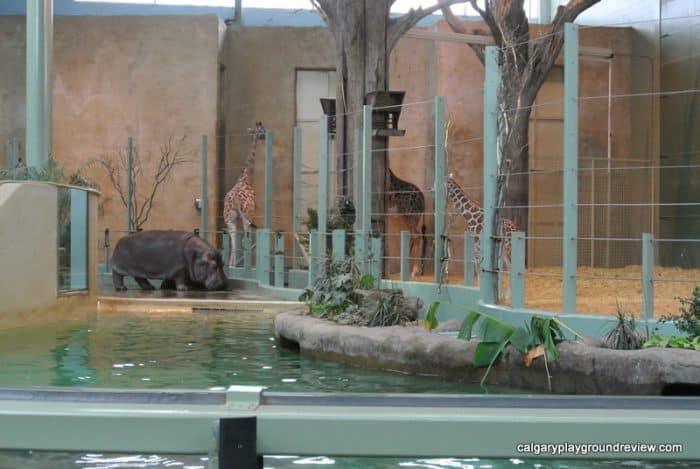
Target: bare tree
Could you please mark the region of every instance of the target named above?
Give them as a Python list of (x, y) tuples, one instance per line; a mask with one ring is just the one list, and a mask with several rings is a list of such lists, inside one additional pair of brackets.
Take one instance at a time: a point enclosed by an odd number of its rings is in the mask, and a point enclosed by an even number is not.
[(117, 150), (116, 155), (111, 155), (89, 161), (88, 167), (97, 166), (103, 170), (108, 178), (110, 183), (117, 193), (124, 207), (128, 207), (128, 188), (127, 177), (131, 178), (132, 183), (131, 206), (130, 218), (133, 229), (138, 230), (146, 223), (152, 209), (154, 200), (159, 190), (170, 179), (172, 171), (178, 166), (191, 161), (192, 153), (185, 149), (185, 136), (175, 141), (173, 137), (169, 137), (166, 143), (160, 146), (160, 157), (154, 167), (149, 171), (141, 157), (137, 146), (133, 147), (131, 173), (128, 177), (128, 156), (124, 147)]
[[(396, 0), (310, 0), (316, 9), (321, 13), (335, 39), (337, 63), (336, 136), (337, 153), (340, 157), (339, 172), (347, 179), (339, 181), (339, 187), (347, 188), (352, 186), (352, 173), (346, 170), (351, 166), (348, 159), (357, 153), (359, 144), (356, 140), (357, 131), (361, 126), (363, 105), (368, 92), (388, 90), (389, 56), (401, 36), (423, 18), (439, 10), (442, 5), (437, 3), (429, 8), (412, 9), (402, 16), (390, 16), (390, 9)], [(376, 155), (373, 159), (373, 192), (384, 192), (384, 179), (386, 172), (386, 159)], [(372, 212), (384, 213), (382, 201), (378, 197), (373, 200)], [(442, 0), (445, 5), (463, 3), (467, 0)], [(355, 155), (355, 165), (358, 159)]]
[[(555, 17), (539, 37), (531, 40), (530, 29), (524, 6), (524, 0), (486, 0), (483, 8), (474, 0), (468, 1), (484, 20), (499, 50), (499, 63), (501, 67), (499, 136), (502, 157), (499, 172), (499, 206), (524, 207), (504, 210), (503, 216), (512, 219), (521, 229), (526, 230), (528, 225), (528, 201), (529, 137), (528, 133), (531, 110), (538, 93), (563, 46), (563, 27), (565, 23), (572, 22), (584, 11), (601, 0), (569, 0), (567, 4), (558, 7)], [(466, 34), (480, 34), (479, 30), (471, 30), (452, 13), (449, 0), (439, 0), (445, 18), (453, 31)], [(469, 44), (478, 58), (484, 65), (484, 45)], [(501, 217), (496, 217), (497, 229)]]

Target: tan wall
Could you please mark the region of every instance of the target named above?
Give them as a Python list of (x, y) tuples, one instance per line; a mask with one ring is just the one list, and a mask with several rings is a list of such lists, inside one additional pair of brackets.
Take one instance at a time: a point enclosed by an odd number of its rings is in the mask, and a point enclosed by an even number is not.
[[(189, 156), (191, 161), (175, 170), (172, 178), (156, 197), (146, 228), (192, 229), (199, 226), (199, 212), (193, 204), (200, 191), (199, 154), (201, 134), (208, 134), (210, 220), (213, 228), (216, 214), (216, 186), (215, 181), (218, 60), (220, 40), (220, 21), (215, 15), (191, 17), (56, 17), (54, 42), (53, 149), (57, 160), (64, 164), (68, 174), (95, 158), (112, 155), (125, 146), (128, 137), (132, 136), (146, 168), (146, 181), (152, 180), (150, 175), (161, 148), (171, 136), (175, 142), (185, 138), (178, 148)], [(24, 17), (0, 17), (0, 37), (9, 40), (0, 42), (1, 81), (0, 86), (0, 134), (24, 133), (24, 82), (23, 78), (24, 62)], [(100, 205), (100, 225), (122, 231), (125, 226), (125, 208), (100, 168), (87, 169), (85, 174), (97, 180), (103, 193)], [(148, 189), (143, 181), (137, 189), (144, 192)], [(4, 116), (16, 116), (8, 121)]]
[(97, 214), (98, 194), (90, 192), (88, 200), (89, 218), (88, 258), (88, 292), (59, 295), (57, 291), (58, 262), (57, 247), (57, 229), (58, 211), (57, 186), (53, 184), (32, 182), (24, 183), (0, 182), (0, 260), (0, 329), (30, 322), (45, 322), (67, 317), (74, 317), (96, 308), (97, 283), (96, 259), (97, 249)]

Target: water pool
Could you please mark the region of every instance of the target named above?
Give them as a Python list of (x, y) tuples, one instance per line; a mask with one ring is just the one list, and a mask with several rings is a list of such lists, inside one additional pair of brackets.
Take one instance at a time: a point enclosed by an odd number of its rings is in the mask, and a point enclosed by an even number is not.
[[(199, 312), (190, 314), (151, 315), (130, 313), (113, 313), (95, 314), (82, 321), (72, 321), (0, 331), (0, 386), (54, 386), (132, 388), (186, 388), (203, 389), (234, 384), (262, 385), (273, 391), (307, 391), (468, 393), (482, 392), (478, 385), (426, 376), (369, 370), (301, 356), (295, 352), (278, 347), (272, 333), (272, 314), (256, 312)], [(699, 467), (688, 463), (636, 463), (615, 461), (583, 462), (556, 462), (541, 460), (520, 460), (348, 458), (274, 456), (265, 458), (266, 468), (297, 468), (327, 466), (342, 468), (379, 468), (402, 467), (433, 468), (588, 468), (627, 467), (660, 468)], [(207, 456), (78, 454), (22, 451), (0, 451), (0, 468), (30, 468), (34, 469), (156, 467), (207, 468)], [(498, 392), (513, 392), (505, 388)]]

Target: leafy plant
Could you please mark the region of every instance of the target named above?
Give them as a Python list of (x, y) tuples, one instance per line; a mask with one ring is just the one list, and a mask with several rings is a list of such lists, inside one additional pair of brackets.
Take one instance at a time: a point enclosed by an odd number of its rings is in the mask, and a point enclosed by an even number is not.
[[(556, 346), (556, 341), (565, 339), (562, 328), (567, 330), (577, 337), (581, 336), (556, 318), (543, 318), (535, 315), (525, 327), (516, 327), (485, 313), (470, 311), (460, 327), (458, 338), (468, 340), (472, 338), (473, 328), (478, 322), (481, 328), (480, 341), (476, 347), (473, 360), (475, 367), (487, 367), (480, 384), (483, 388), (486, 379), (493, 365), (508, 345), (511, 344), (524, 355), (525, 364), (529, 367), (534, 359), (544, 355), (546, 368), (548, 361), (554, 361), (559, 356)], [(548, 382), (551, 391), (551, 377), (547, 367)]]
[(305, 302), (309, 305), (311, 314), (321, 318), (333, 318), (342, 313), (354, 313), (359, 307), (361, 297), (356, 290), (360, 287), (360, 278), (355, 273), (354, 263), (350, 259), (342, 262), (327, 261), (324, 274), (317, 277), (311, 288), (305, 290), (298, 299)]
[(87, 178), (81, 175), (79, 171), (72, 174), (66, 178), (63, 166), (59, 163), (50, 155), (46, 162), (40, 167), (30, 167), (25, 164), (21, 164), (14, 168), (10, 169), (0, 169), (0, 180), (27, 181), (38, 181), (60, 183), (66, 183), (71, 185), (95, 188), (96, 184)]
[(680, 311), (680, 315), (666, 315), (661, 317), (659, 322), (663, 323), (668, 322), (672, 322), (678, 330), (687, 334), (690, 338), (694, 338), (700, 336), (700, 287), (696, 286), (693, 291), (691, 297), (682, 297), (676, 298), (681, 302)]
[(437, 317), (437, 310), (439, 309), (440, 303), (439, 301), (434, 301), (429, 308), (423, 321), (423, 327), (426, 329), (431, 330), (436, 329), (439, 323)]
[(673, 348), (688, 349), (698, 351), (700, 351), (700, 336), (696, 336), (692, 338), (673, 336), (662, 336), (654, 334), (641, 346), (644, 348), (658, 347), (663, 348)]
[(638, 330), (634, 316), (623, 309), (618, 304), (617, 309), (617, 322), (613, 328), (604, 335), (603, 341), (608, 348), (624, 350), (640, 349), (646, 339), (646, 335)]

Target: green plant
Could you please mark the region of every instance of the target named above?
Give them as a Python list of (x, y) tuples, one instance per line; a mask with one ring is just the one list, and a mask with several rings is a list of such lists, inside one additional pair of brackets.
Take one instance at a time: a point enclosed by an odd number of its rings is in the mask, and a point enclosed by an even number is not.
[(423, 321), (423, 327), (426, 329), (431, 330), (436, 329), (439, 323), (437, 317), (437, 310), (439, 309), (440, 303), (439, 301), (434, 301), (429, 308)]
[(306, 289), (298, 299), (307, 303), (311, 314), (321, 318), (333, 318), (342, 313), (354, 313), (359, 307), (361, 297), (357, 290), (361, 287), (361, 283), (373, 282), (373, 279), (362, 279), (357, 274), (353, 261), (349, 259), (342, 262), (336, 262), (328, 261), (325, 266), (325, 272), (317, 277), (311, 288)]
[(29, 181), (38, 181), (60, 183), (66, 183), (71, 185), (94, 188), (97, 187), (94, 182), (80, 174), (80, 170), (66, 177), (63, 166), (59, 163), (50, 155), (46, 162), (40, 167), (29, 167), (23, 164), (11, 169), (4, 169), (0, 170), (0, 180)]
[(696, 336), (692, 338), (673, 336), (662, 336), (654, 334), (648, 340), (643, 343), (642, 347), (645, 348), (657, 347), (664, 348), (675, 348), (688, 349), (698, 351), (700, 351), (700, 336)]
[(634, 316), (630, 313), (621, 308), (619, 304), (617, 306), (617, 321), (614, 327), (605, 334), (603, 341), (608, 348), (625, 350), (640, 349), (647, 338), (643, 332), (638, 331)]
[(529, 367), (534, 359), (540, 356), (544, 356), (547, 369), (548, 385), (551, 391), (551, 379), (547, 365), (547, 361), (554, 361), (559, 356), (556, 346), (556, 340), (564, 340), (563, 328), (580, 338), (579, 334), (555, 318), (543, 318), (535, 315), (525, 327), (516, 327), (485, 313), (470, 311), (460, 327), (458, 338), (468, 340), (472, 338), (473, 328), (478, 322), (481, 330), (480, 341), (476, 347), (473, 360), (475, 367), (487, 367), (480, 384), (483, 388), (486, 379), (493, 365), (508, 345), (511, 344), (524, 355), (525, 364)]
[(682, 297), (676, 298), (681, 302), (680, 311), (680, 315), (665, 315), (660, 318), (659, 322), (663, 323), (668, 322), (672, 322), (678, 330), (687, 334), (691, 338), (700, 336), (700, 287), (696, 286), (693, 290), (691, 297)]

